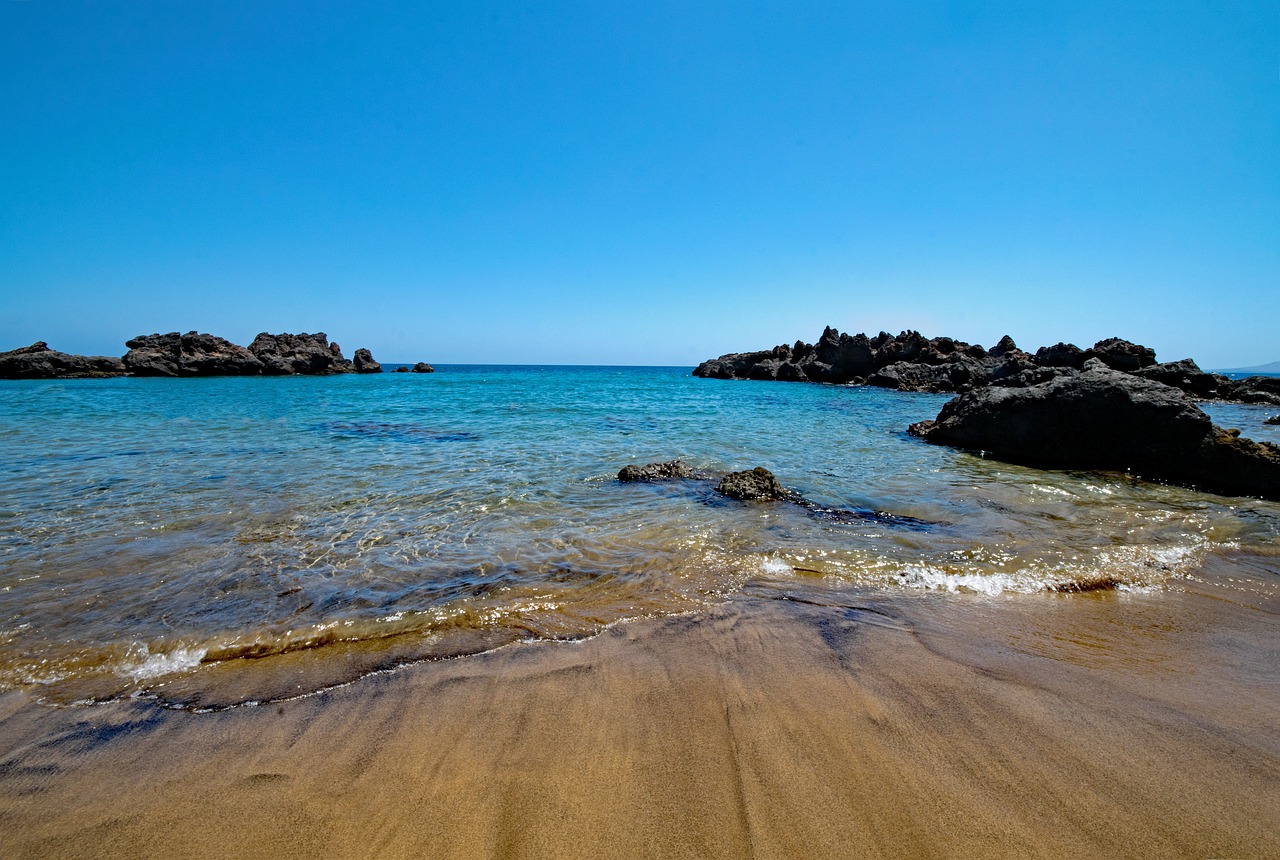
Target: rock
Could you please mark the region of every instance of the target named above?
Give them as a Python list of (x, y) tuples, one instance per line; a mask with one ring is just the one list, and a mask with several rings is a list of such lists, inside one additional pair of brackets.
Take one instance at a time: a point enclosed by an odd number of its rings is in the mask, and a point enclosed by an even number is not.
[(129, 372), (136, 376), (188, 377), (199, 376), (256, 375), (263, 373), (263, 363), (247, 349), (217, 336), (192, 331), (185, 334), (174, 332), (163, 334), (140, 335), (125, 342), (130, 351), (123, 357), (123, 364)]
[(1051, 347), (1042, 347), (1034, 354), (1034, 360), (1038, 365), (1046, 367), (1068, 367), (1078, 369), (1082, 368), (1086, 359), (1085, 352), (1073, 344), (1060, 342)]
[(418, 373), (434, 373), (435, 371), (433, 366), (424, 362), (419, 362), (414, 364), (411, 372)]
[(1118, 338), (1110, 338), (1097, 342), (1088, 352), (1088, 357), (1100, 358), (1109, 368), (1130, 372), (1155, 364), (1155, 353), (1153, 349)]
[(1002, 358), (1012, 354), (1021, 352), (1012, 338), (1012, 337), (1006, 334), (999, 341), (996, 345), (989, 350), (989, 355), (996, 358)]
[(1276, 415), (1266, 418), (1263, 423), (1267, 425), (1280, 425), (1280, 415)]
[(0, 352), (0, 378), (12, 379), (89, 378), (120, 376), (127, 372), (122, 360), (116, 357), (75, 355), (49, 349), (45, 341), (37, 341), (31, 345), (6, 352)]
[(1178, 361), (1151, 365), (1133, 371), (1134, 375), (1172, 386), (1201, 399), (1211, 399), (1219, 396), (1219, 388), (1230, 381), (1224, 376), (1203, 372), (1192, 359), (1186, 358)]
[(311, 334), (271, 334), (264, 332), (259, 334), (249, 346), (249, 351), (261, 361), (264, 375), (287, 375), (291, 374), (320, 375), (350, 372), (355, 368), (343, 356), (337, 343), (330, 344), (326, 334), (322, 332)]
[(355, 372), (363, 374), (383, 373), (382, 365), (374, 360), (369, 350), (365, 348), (358, 348), (353, 355), (353, 364)]
[(1224, 378), (1218, 392), (1225, 398), (1250, 403), (1280, 406), (1280, 377), (1270, 376), (1253, 376), (1233, 381)]
[(1027, 387), (990, 386), (948, 401), (935, 420), (912, 425), (910, 432), (929, 442), (979, 450), (998, 459), (1044, 468), (1128, 471), (1147, 478), (1184, 484), (1215, 492), (1280, 499), (1280, 447), (1243, 439), (1219, 428), (1181, 391), (1160, 383), (1110, 369), (1099, 359), (1092, 359), (1081, 372), (1066, 373)]
[(730, 473), (722, 478), (716, 488), (717, 492), (728, 497), (742, 500), (761, 501), (785, 499), (790, 495), (780, 484), (772, 473), (762, 467), (756, 467), (750, 470)]
[(394, 373), (410, 373), (410, 368), (402, 366), (395, 368)]
[(623, 468), (618, 474), (618, 480), (624, 482), (639, 482), (687, 479), (703, 477), (703, 473), (679, 461), (679, 460), (660, 463), (651, 463), (643, 466), (629, 465)]

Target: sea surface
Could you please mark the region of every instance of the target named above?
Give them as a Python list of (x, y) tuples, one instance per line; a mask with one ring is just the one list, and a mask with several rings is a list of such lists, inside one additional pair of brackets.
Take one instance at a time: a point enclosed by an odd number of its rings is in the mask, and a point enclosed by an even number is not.
[[(1120, 473), (1040, 472), (921, 442), (905, 433), (909, 423), (933, 417), (948, 397), (871, 388), (696, 379), (688, 368), (443, 366), (436, 373), (333, 377), (2, 381), (0, 396), (0, 689), (26, 688), (53, 705), (147, 697), (172, 708), (213, 709), (298, 697), (417, 661), (460, 657), (520, 641), (590, 637), (611, 624), (705, 610), (746, 589), (795, 596), (809, 583), (885, 602), (1001, 600), (1027, 594), (1155, 594), (1195, 577), (1214, 553), (1280, 554), (1280, 505), (1136, 480)], [(813, 504), (743, 503), (719, 497), (708, 480), (625, 485), (615, 478), (622, 465), (677, 459), (714, 473), (763, 466)], [(1255, 439), (1280, 442), (1280, 429), (1262, 424), (1275, 408), (1212, 404), (1212, 419)], [(1238, 587), (1275, 592), (1278, 578), (1269, 573)]]

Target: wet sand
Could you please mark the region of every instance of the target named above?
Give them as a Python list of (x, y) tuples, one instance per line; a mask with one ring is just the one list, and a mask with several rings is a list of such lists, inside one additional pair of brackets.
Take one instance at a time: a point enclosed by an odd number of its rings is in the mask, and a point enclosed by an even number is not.
[(1280, 626), (1280, 558), (1214, 558), (1200, 575), (1161, 592), (982, 596), (865, 597), (818, 582), (758, 581), (714, 611), (618, 625), (587, 641), (514, 645), (480, 656), (417, 665), (302, 699), (206, 714), (170, 711), (142, 702), (54, 709), (14, 692), (0, 698), (0, 855), (7, 857), (982, 857), (1280, 857)]

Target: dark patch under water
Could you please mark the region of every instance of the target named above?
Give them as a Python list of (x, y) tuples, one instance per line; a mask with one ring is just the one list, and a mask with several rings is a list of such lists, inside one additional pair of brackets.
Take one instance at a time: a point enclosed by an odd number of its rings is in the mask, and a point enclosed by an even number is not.
[(478, 438), (478, 434), (468, 431), (443, 431), (410, 423), (377, 422), (363, 421), (333, 421), (315, 425), (310, 429), (327, 434), (345, 438), (382, 439), (413, 444), (423, 444), (433, 442), (452, 442), (472, 440)]

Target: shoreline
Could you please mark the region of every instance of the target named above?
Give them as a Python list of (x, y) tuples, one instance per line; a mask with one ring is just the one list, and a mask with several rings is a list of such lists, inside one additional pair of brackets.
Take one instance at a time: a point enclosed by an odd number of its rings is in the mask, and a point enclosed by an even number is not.
[(12, 856), (313, 856), (552, 857), (1273, 856), (1280, 851), (1280, 750), (1271, 725), (1280, 709), (1280, 662), (1272, 659), (1280, 556), (1218, 554), (1182, 583), (1157, 592), (895, 600), (818, 582), (760, 583), (706, 612), (616, 625), (587, 640), (514, 645), (476, 656), (411, 666), (296, 701), (205, 714), (171, 711), (143, 702), (56, 709), (33, 704), (23, 691), (0, 696), (0, 814)]

